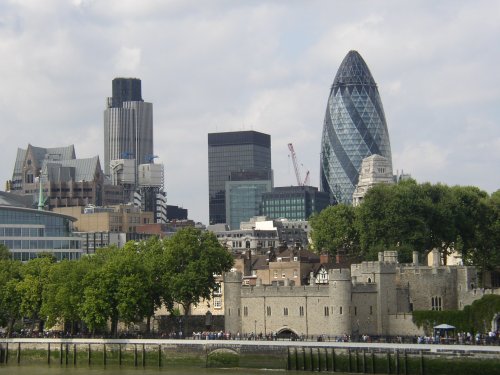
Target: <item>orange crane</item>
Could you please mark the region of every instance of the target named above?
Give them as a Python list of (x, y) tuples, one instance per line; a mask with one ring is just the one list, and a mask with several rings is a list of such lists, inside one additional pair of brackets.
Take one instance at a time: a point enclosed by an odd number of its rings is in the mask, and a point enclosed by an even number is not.
[(310, 174), (309, 170), (306, 172), (306, 176), (304, 180), (302, 180), (299, 167), (298, 164), (296, 154), (292, 143), (288, 143), (288, 147), (290, 151), (297, 181), (298, 185), (301, 186), (305, 186), (309, 184), (309, 174)]

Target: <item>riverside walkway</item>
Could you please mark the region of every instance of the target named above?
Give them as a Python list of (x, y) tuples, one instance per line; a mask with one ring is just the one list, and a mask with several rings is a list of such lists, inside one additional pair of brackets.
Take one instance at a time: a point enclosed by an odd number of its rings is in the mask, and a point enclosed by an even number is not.
[(452, 344), (448, 345), (438, 344), (373, 343), (357, 342), (326, 342), (304, 341), (282, 341), (224, 340), (204, 340), (182, 339), (116, 339), (64, 338), (0, 338), (0, 344), (77, 344), (107, 345), (111, 344), (132, 345), (192, 346), (198, 346), (206, 348), (214, 347), (218, 348), (225, 347), (231, 348), (249, 346), (267, 347), (310, 348), (330, 348), (366, 350), (393, 351), (405, 351), (440, 353), (481, 353), (498, 354), (500, 360), (500, 346), (478, 345), (460, 345)]

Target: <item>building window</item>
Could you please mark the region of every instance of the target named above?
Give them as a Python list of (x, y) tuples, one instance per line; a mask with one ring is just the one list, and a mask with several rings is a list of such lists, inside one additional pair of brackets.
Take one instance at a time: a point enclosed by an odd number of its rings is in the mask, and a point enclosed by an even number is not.
[(299, 308), (299, 314), (300, 316), (304, 316), (304, 308), (305, 307), (301, 306)]
[(298, 277), (298, 272), (295, 268), (293, 272), (293, 277), (296, 278)]
[(343, 310), (341, 305), (339, 309), (339, 314), (342, 315), (343, 314)]
[(271, 316), (271, 307), (269, 306), (268, 305), (266, 309), (267, 313), (267, 316)]
[(286, 307), (284, 307), (284, 316), (288, 316), (288, 308)]
[(286, 278), (286, 274), (283, 270), (282, 273), (282, 278)]
[(355, 305), (354, 310), (354, 315), (357, 315), (357, 308)]
[(222, 307), (222, 301), (221, 297), (215, 297), (213, 300), (213, 305), (214, 309), (221, 309)]
[(248, 316), (248, 307), (246, 306), (244, 306), (244, 315), (245, 317)]
[(370, 305), (369, 310), (370, 315), (374, 314), (373, 313), (373, 307), (371, 306)]
[(437, 296), (431, 298), (431, 310), (440, 311), (442, 310), (442, 301), (441, 297), (437, 297)]
[(324, 314), (325, 316), (329, 316), (329, 308), (330, 307), (326, 306), (324, 308)]
[(216, 296), (221, 296), (222, 294), (222, 292), (221, 283), (216, 283), (216, 285), (213, 291), (213, 295)]
[(273, 274), (274, 278), (277, 278), (278, 276), (278, 271), (276, 270), (274, 270)]

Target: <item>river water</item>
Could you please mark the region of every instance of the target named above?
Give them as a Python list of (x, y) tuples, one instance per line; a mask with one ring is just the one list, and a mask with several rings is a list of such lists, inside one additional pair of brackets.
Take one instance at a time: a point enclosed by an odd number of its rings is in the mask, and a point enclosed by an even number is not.
[[(3, 375), (87, 375), (158, 375), (162, 374), (171, 375), (256, 375), (279, 374), (293, 374), (283, 370), (265, 370), (243, 369), (226, 369), (188, 368), (181, 368), (177, 367), (171, 368), (133, 368), (108, 366), (107, 368), (101, 367), (74, 367), (38, 365), (40, 366), (23, 365), (19, 366), (15, 365), (10, 365), (6, 366), (0, 365), (0, 374)], [(292, 373), (298, 374), (297, 371)]]

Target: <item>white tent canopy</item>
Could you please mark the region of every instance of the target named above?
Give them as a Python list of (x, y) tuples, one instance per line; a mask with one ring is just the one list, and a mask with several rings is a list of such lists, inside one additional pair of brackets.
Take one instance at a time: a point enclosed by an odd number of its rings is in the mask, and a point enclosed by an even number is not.
[(452, 330), (456, 328), (456, 327), (453, 326), (448, 324), (441, 324), (433, 327), (434, 329), (445, 330)]

